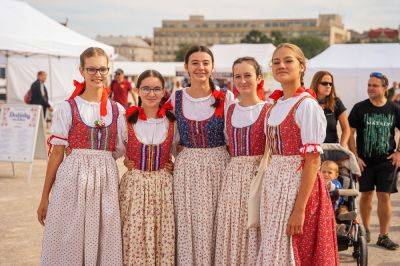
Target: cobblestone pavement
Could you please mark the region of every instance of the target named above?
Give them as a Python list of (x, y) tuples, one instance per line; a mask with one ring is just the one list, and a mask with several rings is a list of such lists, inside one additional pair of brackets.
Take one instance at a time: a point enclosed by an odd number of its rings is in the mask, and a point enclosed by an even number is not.
[[(35, 161), (33, 173), (32, 182), (28, 184), (26, 177), (28, 170), (28, 164), (24, 164), (20, 163), (16, 164), (16, 176), (12, 177), (12, 169), (10, 163), (0, 163), (0, 265), (38, 265), (40, 256), (42, 233), (42, 228), (36, 219), (36, 211), (40, 198), (45, 168), (45, 161)], [(394, 251), (389, 251), (379, 248), (376, 244), (377, 237), (379, 232), (378, 220), (376, 214), (376, 201), (374, 201), (374, 207), (371, 232), (372, 242), (368, 245), (369, 257), (369, 265), (400, 265), (400, 250)], [(393, 214), (391, 230), (391, 236), (396, 242), (400, 243), (400, 198), (399, 194), (393, 194)], [(354, 265), (356, 264), (351, 255), (351, 250), (340, 253), (340, 258), (342, 265)], [(125, 171), (119, 160), (119, 164), (121, 173)]]

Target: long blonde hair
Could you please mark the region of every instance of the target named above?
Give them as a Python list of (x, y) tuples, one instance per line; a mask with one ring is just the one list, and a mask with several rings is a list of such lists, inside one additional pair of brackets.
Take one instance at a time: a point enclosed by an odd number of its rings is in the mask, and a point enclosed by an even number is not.
[(306, 58), (301, 48), (294, 44), (288, 43), (280, 43), (276, 48), (272, 56), (273, 57), (278, 50), (282, 48), (286, 48), (291, 49), (294, 53), (296, 58), (299, 62), (304, 68), (304, 71), (301, 72), (300, 78), (301, 86), (304, 86), (304, 78), (306, 66)]

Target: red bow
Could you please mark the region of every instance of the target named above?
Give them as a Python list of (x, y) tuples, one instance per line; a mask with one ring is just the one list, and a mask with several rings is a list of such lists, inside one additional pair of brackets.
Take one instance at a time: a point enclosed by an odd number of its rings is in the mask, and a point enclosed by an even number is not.
[(172, 107), (171, 101), (168, 101), (162, 105), (159, 109), (157, 113), (157, 117), (159, 118), (163, 118), (166, 114), (167, 111), (169, 111), (173, 110), (173, 105)]
[(212, 93), (212, 96), (216, 99), (214, 100), (219, 100), (219, 104), (218, 105), (215, 109), (215, 115), (218, 117), (223, 117), (224, 113), (224, 109), (225, 93), (219, 90), (214, 89)]
[[(260, 80), (262, 81), (257, 85), (257, 90), (256, 88), (258, 98), (263, 101), (265, 101), (265, 96), (263, 86), (264, 88), (264, 80)], [(234, 98), (237, 98), (239, 94), (239, 93), (236, 87), (234, 87), (233, 90)]]
[[(109, 93), (109, 89), (107, 88), (103, 88), (101, 99), (100, 108), (100, 115), (102, 116), (106, 116), (107, 114), (107, 101)], [(85, 82), (82, 83), (75, 80), (73, 80), (73, 83), (75, 87), (75, 89), (69, 99), (73, 99), (77, 96), (80, 95), (85, 88)]]
[(147, 118), (145, 113), (142, 107), (138, 106), (132, 106), (127, 109), (125, 115), (127, 120), (131, 116), (136, 112), (138, 112), (138, 118), (142, 120), (147, 120)]
[[(315, 92), (311, 89), (306, 89), (303, 87), (299, 87), (295, 92), (292, 97), (298, 96), (299, 95), (304, 92), (306, 92), (310, 94), (313, 98), (316, 98), (316, 96)], [(284, 94), (283, 95), (283, 90), (277, 89), (279, 90), (276, 90), (268, 97), (276, 101), (281, 98)]]
[(265, 99), (264, 88), (263, 90), (264, 84), (264, 80), (260, 80), (262, 81), (257, 85), (257, 96), (258, 96), (260, 100), (264, 101)]

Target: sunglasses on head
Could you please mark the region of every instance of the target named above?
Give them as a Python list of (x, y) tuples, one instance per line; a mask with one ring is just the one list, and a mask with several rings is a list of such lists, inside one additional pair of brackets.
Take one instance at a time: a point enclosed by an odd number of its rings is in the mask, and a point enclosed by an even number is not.
[(375, 77), (376, 78), (383, 79), (384, 77), (384, 75), (380, 72), (372, 72), (370, 75), (370, 77)]
[(332, 87), (333, 83), (332, 82), (328, 82), (324, 81), (319, 83), (324, 86), (328, 86), (328, 85)]

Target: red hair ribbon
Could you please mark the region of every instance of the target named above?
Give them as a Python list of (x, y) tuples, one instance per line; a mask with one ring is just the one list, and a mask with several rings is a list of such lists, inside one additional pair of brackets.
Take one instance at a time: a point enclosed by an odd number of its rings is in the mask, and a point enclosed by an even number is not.
[[(304, 92), (306, 92), (310, 94), (313, 98), (316, 98), (316, 96), (315, 92), (311, 89), (306, 89), (303, 87), (299, 87), (295, 92), (292, 97), (297, 96)], [(283, 92), (283, 90), (277, 89), (279, 90), (276, 90), (268, 97), (276, 101), (284, 95)]]
[(258, 96), (260, 100), (264, 101), (265, 100), (264, 87), (263, 89), (264, 85), (264, 80), (260, 80), (262, 81), (257, 85), (257, 96)]
[(173, 110), (173, 105), (172, 107), (171, 101), (168, 101), (162, 105), (159, 109), (157, 113), (157, 117), (159, 118), (163, 118), (166, 114), (167, 111), (169, 111)]
[(219, 90), (214, 89), (212, 93), (212, 96), (216, 99), (214, 100), (218, 100), (219, 102), (218, 106), (215, 109), (215, 115), (220, 118), (223, 117), (224, 113), (224, 109), (225, 93)]
[(126, 119), (130, 119), (128, 118), (133, 115), (136, 112), (138, 112), (138, 119), (144, 120), (148, 120), (147, 119), (146, 115), (142, 107), (138, 106), (132, 106), (128, 108), (125, 113)]
[[(101, 99), (100, 108), (100, 115), (104, 117), (105, 116), (107, 115), (107, 101), (109, 93), (109, 89), (107, 88), (103, 88)], [(75, 87), (75, 89), (69, 98), (69, 99), (73, 99), (77, 96), (81, 94), (85, 88), (86, 85), (85, 82), (82, 82), (82, 83), (75, 80), (73, 80), (73, 83)]]
[(51, 141), (53, 138), (56, 138), (67, 141), (69, 140), (66, 138), (60, 137), (55, 135), (51, 135), (47, 140), (47, 144), (49, 148), (48, 151), (48, 156), (50, 155), (52, 148), (53, 144), (52, 146)]
[(236, 99), (238, 97), (239, 93), (236, 87), (234, 87), (233, 90), (234, 98)]
[[(257, 90), (256, 88), (258, 98), (263, 101), (265, 101), (265, 96), (263, 86), (264, 88), (264, 80), (262, 80), (257, 86)], [(239, 93), (236, 87), (234, 87), (233, 90), (234, 98), (236, 99), (238, 97)]]

